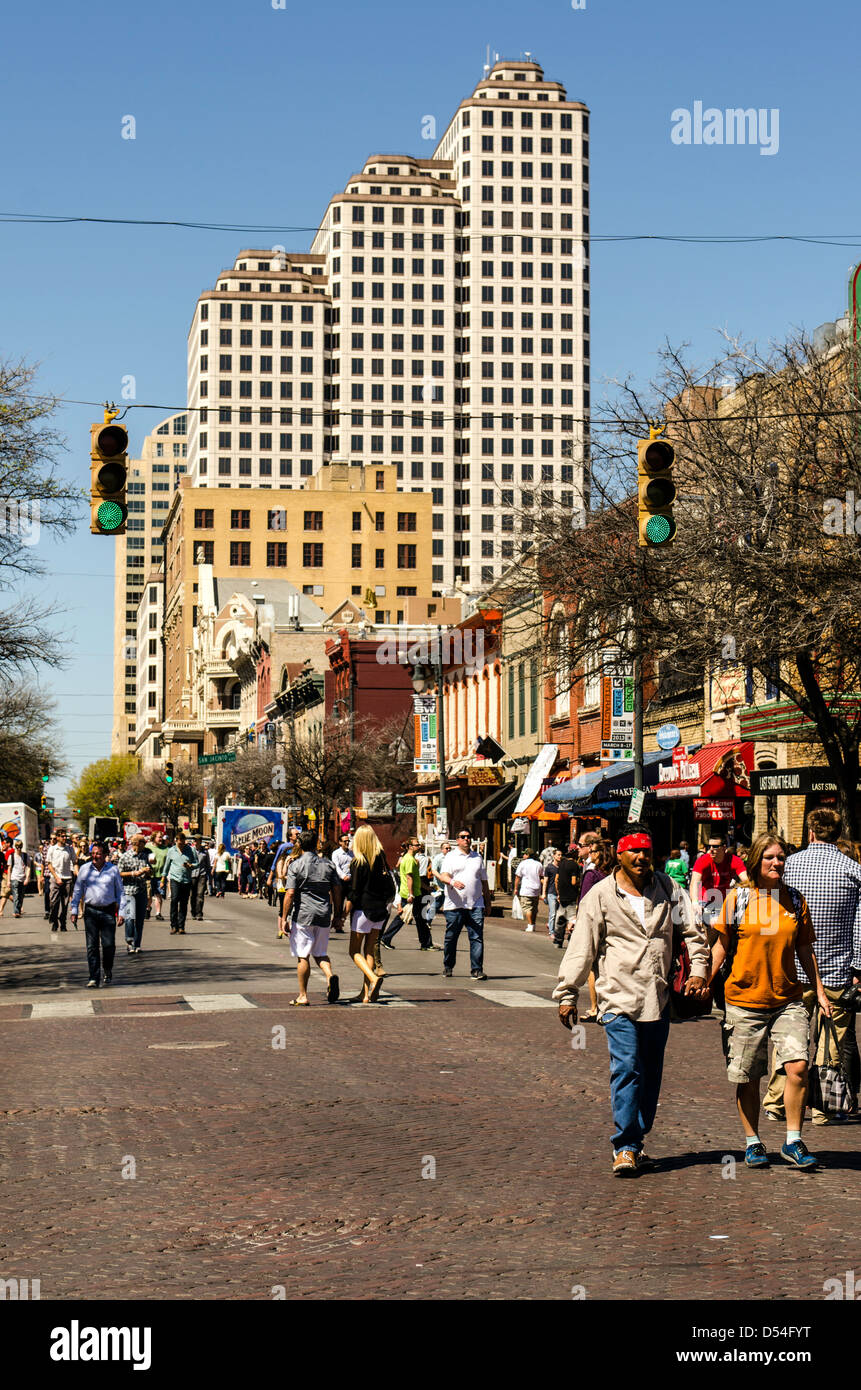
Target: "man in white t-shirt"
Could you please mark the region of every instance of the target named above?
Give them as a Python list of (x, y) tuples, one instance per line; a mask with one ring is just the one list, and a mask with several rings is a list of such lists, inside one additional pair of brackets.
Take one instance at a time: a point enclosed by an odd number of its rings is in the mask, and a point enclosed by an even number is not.
[(525, 931), (533, 933), (536, 919), (538, 902), (542, 890), (541, 867), (532, 850), (527, 849), (517, 868), (514, 892), (519, 897), (526, 921)]
[(483, 971), (483, 925), (485, 909), (490, 907), (490, 893), (485, 865), (480, 855), (471, 848), (471, 832), (464, 828), (457, 836), (456, 847), (444, 857), (437, 878), (445, 887), (443, 911), (447, 924), (444, 941), (444, 975), (451, 978), (455, 964), (457, 943), (461, 930), (465, 925), (469, 938), (471, 979), (484, 981), (487, 977)]

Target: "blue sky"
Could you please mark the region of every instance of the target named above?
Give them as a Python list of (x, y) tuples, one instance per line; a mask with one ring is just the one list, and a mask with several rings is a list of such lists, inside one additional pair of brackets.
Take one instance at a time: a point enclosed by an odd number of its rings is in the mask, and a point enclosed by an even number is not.
[[(457, 103), (481, 77), (486, 50), (514, 59), (528, 51), (590, 109), (592, 234), (842, 234), (861, 243), (858, 182), (854, 175), (857, 116), (852, 64), (859, 25), (853, 0), (830, 0), (815, 6), (793, 0), (726, 0), (715, 6), (692, 6), (689, 0), (590, 0), (576, 11), (568, 0), (406, 6), (377, 0), (275, 9), (270, 0), (71, 5), (48, 1), (8, 10), (4, 23), (2, 211), (195, 220), (300, 227), (315, 226), (330, 195), (374, 152), (431, 152), (420, 136), (423, 116), (434, 115), (440, 133)], [(186, 334), (196, 299), (243, 245), (278, 242), (306, 250), (310, 233), (257, 237), (180, 229), (80, 225), (2, 226), (4, 285), (0, 307), (0, 353), (41, 362), (40, 386), (72, 400), (119, 399), (122, 377), (135, 375), (138, 401), (179, 408), (185, 401)], [(688, 341), (702, 360), (718, 350), (714, 331), (724, 326), (763, 340), (843, 313), (853, 248), (786, 244), (711, 246), (622, 242), (592, 245), (592, 408), (599, 411), (604, 379), (629, 373), (646, 380), (662, 340)], [(112, 542), (91, 536), (84, 520), (69, 542), (36, 550), (52, 572), (32, 590), (56, 604), (58, 628), (70, 635), (70, 665), (41, 683), (59, 697), (66, 754), (75, 769), (109, 751), (112, 668)], [(778, 109), (779, 150), (769, 157), (755, 147), (676, 145), (670, 137), (673, 110), (703, 106)], [(67, 472), (87, 487), (90, 407), (67, 405), (58, 417), (69, 442)], [(166, 411), (134, 410), (128, 417), (133, 448)], [(136, 118), (136, 139), (120, 138), (126, 115)], [(62, 803), (67, 783), (57, 781), (50, 789)]]

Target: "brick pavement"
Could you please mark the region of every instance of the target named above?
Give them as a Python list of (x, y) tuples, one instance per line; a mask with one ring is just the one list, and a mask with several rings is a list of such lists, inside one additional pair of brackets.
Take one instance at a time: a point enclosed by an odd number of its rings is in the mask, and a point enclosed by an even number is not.
[[(658, 1171), (625, 1184), (609, 1175), (607, 1050), (600, 1028), (586, 1027), (586, 1050), (574, 1052), (550, 1009), (501, 1007), (470, 989), (402, 988), (414, 1008), (288, 1008), (286, 996), (253, 994), (254, 1008), (147, 1018), (131, 1008), (90, 1017), (3, 1021), (0, 1034), (8, 1059), (3, 1135), (1, 1275), (42, 1279), (42, 1299), (271, 1298), (280, 1285), (288, 1298), (566, 1298), (581, 1284), (589, 1298), (821, 1300), (823, 1282), (852, 1266), (860, 1199), (857, 1127), (805, 1131), (827, 1166), (811, 1176), (780, 1167), (723, 1179), (725, 1154), (742, 1155), (731, 1090), (725, 1079), (716, 1026), (711, 1020), (672, 1027), (664, 1092), (651, 1152), (665, 1159)], [(179, 996), (147, 997), (147, 1013)], [(284, 1028), (285, 1048), (273, 1048), (273, 1029)], [(772, 1151), (781, 1130), (767, 1124)]]

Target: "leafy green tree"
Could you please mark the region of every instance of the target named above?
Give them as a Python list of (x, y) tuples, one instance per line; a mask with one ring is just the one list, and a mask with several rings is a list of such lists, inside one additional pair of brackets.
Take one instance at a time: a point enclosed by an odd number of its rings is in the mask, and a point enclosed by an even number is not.
[[(89, 764), (83, 769), (77, 781), (70, 787), (69, 804), (79, 809), (81, 822), (85, 825), (90, 817), (115, 815), (120, 820), (128, 819), (132, 808), (126, 805), (120, 794), (124, 785), (136, 770), (137, 762), (133, 755), (112, 755)], [(112, 802), (115, 809), (109, 809)]]

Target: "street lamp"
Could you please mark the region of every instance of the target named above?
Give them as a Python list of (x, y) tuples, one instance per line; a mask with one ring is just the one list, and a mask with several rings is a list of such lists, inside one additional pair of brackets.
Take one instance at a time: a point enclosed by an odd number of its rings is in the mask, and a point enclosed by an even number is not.
[(438, 820), (445, 824), (444, 834), (448, 834), (446, 798), (446, 773), (445, 768), (446, 754), (443, 678), (442, 661), (442, 628), (437, 626), (436, 661), (436, 670), (430, 665), (416, 664), (412, 666), (411, 682), (416, 695), (423, 695), (434, 682), (437, 688), (437, 713), (439, 777)]

